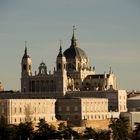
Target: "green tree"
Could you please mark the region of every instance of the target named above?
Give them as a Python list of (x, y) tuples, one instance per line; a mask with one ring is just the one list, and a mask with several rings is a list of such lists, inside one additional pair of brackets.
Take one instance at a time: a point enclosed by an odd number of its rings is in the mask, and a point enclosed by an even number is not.
[(40, 139), (43, 140), (52, 139), (56, 137), (56, 131), (54, 126), (48, 124), (44, 119), (40, 119), (40, 120), (37, 127), (38, 129), (36, 131), (35, 138), (36, 140)]
[(8, 126), (7, 124), (6, 133), (6, 139), (9, 140), (16, 140), (17, 136), (17, 128), (16, 130), (17, 126), (16, 125), (10, 124)]
[(110, 131), (100, 130), (102, 131), (96, 131), (95, 134), (94, 139), (97, 140), (109, 140), (110, 138)]
[(112, 136), (113, 140), (128, 140), (128, 129), (129, 125), (128, 124), (128, 120), (125, 118), (120, 116), (120, 118), (115, 118), (113, 119), (112, 117), (111, 122), (112, 123), (108, 126), (111, 128)]
[(0, 121), (0, 140), (5, 140), (6, 138), (6, 136), (7, 124), (5, 119), (4, 116), (1, 116)]
[(96, 131), (92, 128), (91, 127), (89, 128), (87, 127), (84, 132), (83, 137), (90, 139), (101, 140), (109, 140), (110, 138), (110, 131), (100, 130), (101, 131)]
[(58, 135), (59, 133), (58, 138), (61, 138), (70, 139), (71, 137), (76, 138), (80, 138), (80, 134), (76, 131), (71, 128), (72, 127), (67, 126), (63, 123), (60, 123), (58, 129)]
[(96, 131), (90, 127), (86, 127), (84, 132), (83, 137), (90, 139), (94, 139), (95, 137)]
[(134, 131), (133, 132), (133, 140), (140, 140), (140, 123), (136, 122), (135, 124), (136, 126)]
[(20, 123), (17, 127), (17, 136), (19, 140), (27, 140), (29, 138), (31, 140), (33, 136), (34, 131), (33, 130), (32, 122), (27, 122), (23, 123)]

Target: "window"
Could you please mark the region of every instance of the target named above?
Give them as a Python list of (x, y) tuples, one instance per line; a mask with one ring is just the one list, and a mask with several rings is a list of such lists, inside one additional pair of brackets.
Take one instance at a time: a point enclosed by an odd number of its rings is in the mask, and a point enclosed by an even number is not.
[(20, 114), (22, 112), (22, 108), (20, 106)]
[(60, 105), (58, 108), (58, 111), (62, 111), (62, 107)]
[(24, 70), (28, 69), (27, 68), (26, 64), (24, 64), (23, 67)]
[(4, 107), (0, 108), (2, 109), (2, 112), (0, 113), (4, 114), (5, 110), (4, 111)]
[(78, 115), (75, 115), (74, 119), (75, 117), (76, 121), (78, 119)]
[(61, 69), (61, 64), (59, 62), (58, 67), (58, 69)]
[(74, 111), (78, 111), (78, 106), (75, 106), (74, 109)]
[(68, 105), (66, 108), (66, 111), (70, 111), (70, 107)]
[(15, 114), (16, 112), (16, 107), (15, 109)]

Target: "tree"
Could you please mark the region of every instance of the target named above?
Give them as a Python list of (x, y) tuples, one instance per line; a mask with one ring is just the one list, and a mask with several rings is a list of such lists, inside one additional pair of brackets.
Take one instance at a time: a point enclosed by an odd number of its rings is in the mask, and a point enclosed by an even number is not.
[(48, 124), (44, 119), (40, 119), (40, 120), (37, 127), (38, 128), (35, 135), (35, 139), (39, 140), (37, 139), (41, 138), (39, 139), (43, 140), (55, 138), (56, 131), (54, 126)]
[(97, 140), (109, 140), (110, 138), (110, 131), (100, 130), (102, 131), (96, 131), (95, 134), (94, 139)]
[(16, 140), (17, 136), (17, 128), (16, 130), (17, 126), (16, 125), (10, 124), (8, 126), (7, 124), (6, 133), (6, 139), (9, 140)]
[(136, 126), (134, 131), (133, 132), (133, 140), (139, 140), (140, 138), (140, 123), (136, 122), (135, 124)]
[(100, 130), (101, 131), (96, 131), (90, 127), (90, 128), (87, 127), (84, 132), (83, 137), (90, 139), (101, 140), (109, 140), (110, 138), (110, 131)]
[(83, 137), (90, 139), (94, 139), (95, 137), (96, 131), (90, 127), (86, 127), (85, 131), (84, 132)]
[(59, 130), (58, 135), (59, 133), (58, 138), (64, 138), (68, 139), (72, 137), (75, 138), (79, 138), (80, 136), (80, 134), (76, 131), (71, 128), (72, 127), (67, 126), (63, 123), (60, 123), (58, 129)]
[(5, 119), (4, 116), (1, 116), (0, 121), (0, 140), (6, 139), (6, 134), (7, 124)]
[(128, 129), (129, 125), (128, 124), (128, 120), (125, 118), (120, 116), (119, 120), (118, 118), (112, 118), (111, 120), (111, 124), (108, 126), (110, 127), (112, 132), (112, 136), (113, 140), (127, 140), (128, 138)]
[(18, 139), (22, 140), (26, 140), (29, 139), (27, 138), (32, 139), (34, 131), (33, 133), (33, 129), (32, 122), (26, 122), (24, 123), (20, 123), (17, 127), (17, 135)]

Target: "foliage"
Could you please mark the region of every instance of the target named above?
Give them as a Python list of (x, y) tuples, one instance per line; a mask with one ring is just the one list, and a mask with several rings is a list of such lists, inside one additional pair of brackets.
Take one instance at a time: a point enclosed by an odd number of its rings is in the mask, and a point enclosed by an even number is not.
[(15, 140), (17, 137), (17, 128), (16, 130), (17, 126), (15, 125), (9, 124), (11, 125), (7, 125), (6, 130), (6, 139), (9, 140)]
[(92, 139), (95, 137), (95, 133), (96, 133), (94, 129), (87, 127), (86, 128), (84, 132), (84, 135), (83, 135), (85, 138)]
[(84, 132), (83, 137), (90, 139), (101, 140), (109, 140), (110, 138), (110, 131), (100, 130), (101, 131), (96, 131), (90, 127), (90, 128), (87, 127)]
[(110, 127), (112, 132), (112, 136), (113, 140), (127, 140), (128, 138), (128, 126), (129, 128), (128, 124), (128, 120), (123, 117), (120, 116), (119, 120), (118, 118), (112, 119), (111, 120), (111, 124), (108, 126)]
[(33, 135), (33, 131), (32, 122), (27, 122), (23, 123), (20, 123), (17, 127), (17, 137), (21, 140), (25, 140), (29, 138), (30, 139), (32, 139)]
[[(39, 124), (38, 122), (37, 129), (33, 131), (32, 122), (27, 122), (21, 123), (18, 125), (7, 124), (4, 117), (2, 116), (0, 119), (0, 140), (27, 140), (28, 138), (31, 140), (36, 140), (40, 139), (41, 140), (56, 139), (60, 139), (64, 138), (65, 139), (69, 139), (73, 137), (75, 139), (86, 139), (105, 140), (109, 140), (111, 135), (112, 135), (112, 140), (129, 140), (128, 125), (128, 121), (124, 118), (120, 117), (118, 120), (118, 118), (114, 119), (111, 119), (111, 123), (109, 126), (111, 130), (111, 131), (100, 130), (98, 131), (91, 128), (86, 127), (83, 134), (78, 133), (78, 132), (73, 130), (72, 127), (68, 126), (63, 123), (60, 123), (57, 131), (53, 125), (49, 125), (44, 119), (40, 119)], [(134, 140), (139, 140), (140, 138), (140, 123), (136, 123), (135, 126), (136, 124), (135, 130), (133, 131), (131, 139)]]
[(81, 137), (80, 136), (80, 134), (72, 129), (71, 127), (67, 126), (63, 123), (60, 123), (58, 129), (59, 130), (58, 135), (59, 138), (63, 138), (67, 139), (72, 137), (77, 138)]
[(55, 137), (56, 133), (55, 127), (51, 125), (48, 124), (44, 119), (40, 119), (40, 122), (38, 124), (37, 128), (38, 128), (35, 135), (35, 139), (39, 139), (40, 137), (41, 140), (52, 139)]
[(5, 116), (1, 116), (0, 121), (0, 140), (6, 139), (6, 132), (7, 126), (6, 121), (4, 117)]
[(139, 140), (140, 138), (140, 123), (136, 122), (135, 125), (136, 126), (134, 131), (133, 132), (133, 140)]

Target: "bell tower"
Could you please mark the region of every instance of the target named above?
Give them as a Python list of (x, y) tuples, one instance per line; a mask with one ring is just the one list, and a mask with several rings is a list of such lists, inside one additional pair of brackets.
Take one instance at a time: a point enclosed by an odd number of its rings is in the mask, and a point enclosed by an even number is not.
[(67, 89), (67, 78), (66, 63), (66, 59), (62, 52), (61, 42), (60, 41), (60, 46), (59, 53), (57, 57), (56, 64), (57, 71), (56, 72), (56, 84), (57, 82), (56, 86), (56, 90), (60, 92), (61, 93), (63, 93), (63, 95), (66, 93)]
[(25, 42), (25, 49), (24, 54), (22, 58), (21, 65), (21, 92), (25, 92), (29, 91), (29, 77), (32, 76), (32, 61), (30, 57), (27, 53), (27, 42)]

